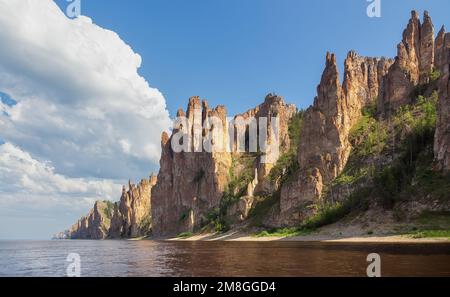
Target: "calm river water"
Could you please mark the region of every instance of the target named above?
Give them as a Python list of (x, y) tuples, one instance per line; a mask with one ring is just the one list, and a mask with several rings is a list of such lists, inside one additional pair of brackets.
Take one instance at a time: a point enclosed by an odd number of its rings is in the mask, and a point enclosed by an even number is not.
[(280, 242), (166, 242), (150, 241), (0, 241), (0, 276), (65, 276), (68, 265), (67, 256), (71, 253), (79, 253), (81, 262), (81, 276), (255, 276), (365, 276), (367, 267), (366, 256), (371, 253), (378, 253), (381, 257), (381, 270), (383, 276), (450, 276), (450, 244), (363, 244)]

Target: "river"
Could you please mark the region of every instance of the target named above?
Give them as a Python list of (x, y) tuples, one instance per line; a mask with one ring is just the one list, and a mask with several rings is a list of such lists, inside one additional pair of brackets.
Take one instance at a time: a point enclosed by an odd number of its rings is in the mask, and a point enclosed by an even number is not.
[(366, 276), (368, 254), (375, 253), (380, 254), (382, 276), (450, 276), (450, 244), (370, 244), (281, 242), (165, 242), (145, 240), (137, 241), (56, 241), (0, 241), (0, 276), (66, 276), (67, 267), (74, 262), (66, 261), (69, 254), (79, 254), (81, 276), (153, 276), (192, 276), (196, 277), (217, 276), (229, 277), (236, 276)]

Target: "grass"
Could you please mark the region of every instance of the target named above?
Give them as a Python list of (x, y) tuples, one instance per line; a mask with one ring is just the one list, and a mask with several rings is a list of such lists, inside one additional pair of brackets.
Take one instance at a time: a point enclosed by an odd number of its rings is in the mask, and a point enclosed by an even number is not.
[(318, 207), (316, 214), (309, 218), (302, 224), (302, 228), (307, 229), (316, 229), (328, 225), (332, 224), (340, 220), (348, 215), (354, 211), (366, 211), (369, 206), (368, 201), (371, 194), (372, 189), (368, 187), (357, 190), (353, 193), (345, 200), (341, 203), (326, 203)]
[(417, 227), (414, 227), (412, 232), (408, 232), (406, 235), (413, 238), (445, 238), (450, 239), (450, 211), (433, 212), (427, 211), (422, 213), (418, 219), (414, 222)]
[(279, 229), (273, 229), (265, 230), (261, 232), (256, 234), (255, 237), (287, 237), (304, 236), (308, 235), (314, 232), (311, 230), (300, 228), (281, 228)]
[(425, 238), (443, 238), (450, 239), (450, 230), (421, 230), (423, 231), (418, 231), (415, 233), (408, 235), (408, 236), (416, 239)]
[(184, 232), (179, 234), (178, 233), (177, 238), (188, 238), (193, 236), (193, 233), (191, 232)]

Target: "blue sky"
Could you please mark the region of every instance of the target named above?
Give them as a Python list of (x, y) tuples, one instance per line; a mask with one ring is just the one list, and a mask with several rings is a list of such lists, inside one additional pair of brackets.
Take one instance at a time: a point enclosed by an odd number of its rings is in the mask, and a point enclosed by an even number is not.
[[(118, 0), (82, 0), (82, 14), (89, 16), (100, 26), (114, 30), (143, 57), (143, 66), (139, 72), (164, 94), (172, 117), (180, 107), (185, 108), (189, 96), (198, 95), (209, 100), (210, 104), (226, 104), (230, 114), (239, 113), (260, 103), (268, 92), (275, 92), (300, 107), (307, 107), (312, 103), (323, 67), (326, 50), (336, 52), (341, 69), (347, 52), (352, 48), (362, 55), (395, 57), (396, 48), (413, 8), (422, 13), (424, 9), (429, 10), (437, 31), (443, 23), (450, 29), (450, 0), (382, 0), (382, 18), (367, 18), (366, 9), (369, 3), (364, 0), (322, 0), (310, 1), (288, 0), (145, 0), (122, 1)], [(67, 5), (65, 0), (59, 0), (63, 8)]]

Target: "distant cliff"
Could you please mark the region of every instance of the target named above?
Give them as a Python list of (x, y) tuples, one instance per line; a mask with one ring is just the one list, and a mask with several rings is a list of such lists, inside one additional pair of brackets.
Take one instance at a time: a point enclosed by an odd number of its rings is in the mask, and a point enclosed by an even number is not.
[(148, 179), (143, 179), (137, 186), (129, 182), (128, 190), (123, 187), (122, 194), (119, 202), (101, 201), (96, 202), (93, 208), (88, 215), (82, 218), (67, 230), (53, 236), (54, 238), (65, 239), (96, 239), (119, 238), (135, 238), (149, 235), (151, 230), (151, 192), (152, 188), (156, 183), (156, 176), (152, 176)]
[(69, 229), (54, 236), (55, 238), (64, 239), (103, 239), (107, 237), (109, 230), (110, 223), (113, 212), (113, 203), (109, 201), (97, 201), (94, 206), (85, 217), (83, 217), (76, 223), (69, 228)]

